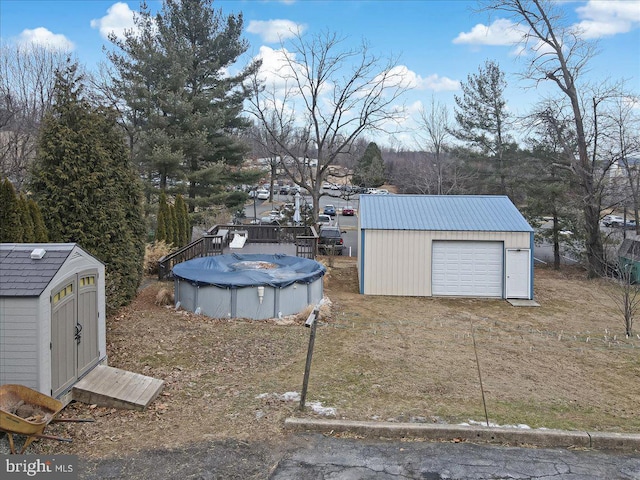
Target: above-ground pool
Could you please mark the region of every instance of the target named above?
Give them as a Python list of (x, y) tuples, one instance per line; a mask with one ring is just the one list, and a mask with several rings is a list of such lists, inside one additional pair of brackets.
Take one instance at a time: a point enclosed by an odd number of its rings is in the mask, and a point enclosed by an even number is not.
[(175, 265), (172, 270), (174, 281), (176, 306), (215, 318), (243, 318), (260, 319), (275, 318), (299, 313), (308, 306), (318, 304), (323, 296), (323, 277), (326, 271), (325, 267), (314, 260), (289, 255), (245, 254), (227, 254), (210, 257), (197, 258)]

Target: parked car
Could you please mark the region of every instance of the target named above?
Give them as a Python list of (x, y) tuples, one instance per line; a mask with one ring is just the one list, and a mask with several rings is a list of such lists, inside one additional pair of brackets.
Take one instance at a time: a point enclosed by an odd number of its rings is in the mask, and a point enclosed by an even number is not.
[(342, 215), (345, 216), (354, 216), (355, 214), (355, 209), (351, 206), (346, 206), (342, 208)]
[(265, 200), (269, 199), (269, 191), (266, 189), (261, 189), (263, 188), (256, 190), (256, 198), (260, 200)]
[(331, 216), (323, 214), (319, 214), (318, 217), (318, 224), (321, 226), (329, 226), (333, 225), (333, 222)]
[(281, 221), (283, 218), (283, 216), (281, 212), (277, 210), (271, 210), (267, 216), (261, 217), (261, 223), (263, 223), (267, 224)]
[(603, 219), (603, 225), (607, 227), (620, 227), (624, 225), (624, 221), (623, 217), (616, 215), (606, 215)]
[(342, 231), (336, 226), (324, 226), (320, 228), (318, 243), (318, 250), (320, 254), (327, 255), (343, 255), (344, 243), (342, 235), (346, 231)]
[(325, 215), (334, 216), (336, 215), (336, 210), (334, 205), (331, 205), (329, 204), (325, 206), (323, 212)]

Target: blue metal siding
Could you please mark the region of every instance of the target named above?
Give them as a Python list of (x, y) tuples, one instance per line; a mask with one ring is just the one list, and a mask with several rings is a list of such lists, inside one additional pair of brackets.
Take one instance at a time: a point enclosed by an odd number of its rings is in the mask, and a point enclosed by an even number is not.
[(456, 195), (442, 196), (418, 195), (360, 195), (360, 215), (361, 229), (394, 230), (470, 231), (534, 232), (532, 228), (507, 196), (481, 196)]

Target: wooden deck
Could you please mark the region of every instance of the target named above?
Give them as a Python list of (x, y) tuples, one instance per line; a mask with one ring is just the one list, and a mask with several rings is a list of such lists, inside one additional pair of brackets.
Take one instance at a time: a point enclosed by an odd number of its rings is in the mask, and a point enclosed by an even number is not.
[(99, 364), (73, 387), (73, 399), (85, 403), (101, 406), (127, 409), (144, 410), (161, 392), (164, 382), (158, 379), (135, 373)]
[(233, 249), (229, 247), (225, 247), (223, 250), (223, 254), (282, 254), (294, 256), (296, 255), (296, 245), (288, 243), (245, 243), (243, 247), (239, 249)]

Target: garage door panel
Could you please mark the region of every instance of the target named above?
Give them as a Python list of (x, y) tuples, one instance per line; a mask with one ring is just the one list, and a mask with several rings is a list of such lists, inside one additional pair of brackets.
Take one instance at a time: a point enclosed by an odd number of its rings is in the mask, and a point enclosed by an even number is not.
[(503, 261), (503, 252), (504, 248), (502, 242), (452, 241), (434, 241), (432, 248), (432, 295), (439, 295), (496, 297), (502, 297)]

